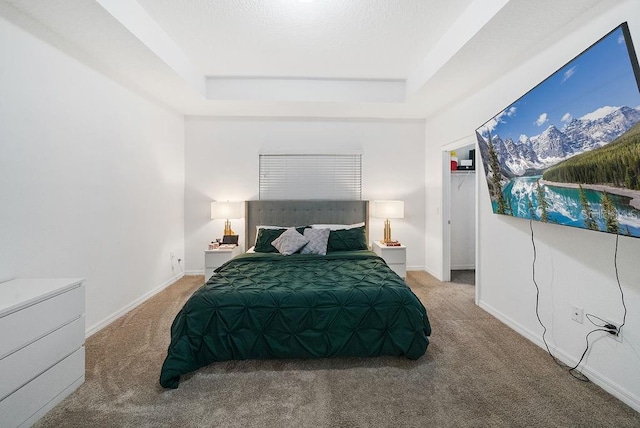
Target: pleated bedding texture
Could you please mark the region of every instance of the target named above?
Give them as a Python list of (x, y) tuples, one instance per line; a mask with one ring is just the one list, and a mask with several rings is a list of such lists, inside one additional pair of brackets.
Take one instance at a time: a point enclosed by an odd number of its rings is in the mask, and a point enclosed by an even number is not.
[(337, 251), (324, 256), (295, 254), (290, 256), (258, 253), (240, 255), (217, 269), (215, 274), (191, 296), (174, 320), (171, 330), (171, 342), (161, 371), (160, 382), (163, 387), (178, 388), (180, 376), (218, 361), (245, 359), (290, 358), (319, 358), (323, 357), (396, 355), (416, 359), (425, 353), (431, 329), (425, 308), (401, 278), (387, 266), (383, 259), (369, 251)]

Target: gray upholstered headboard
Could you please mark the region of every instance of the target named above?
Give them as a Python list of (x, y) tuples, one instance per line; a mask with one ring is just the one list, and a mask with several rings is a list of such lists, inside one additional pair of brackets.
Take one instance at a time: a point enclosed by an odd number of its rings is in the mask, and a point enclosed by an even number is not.
[(261, 225), (294, 226), (304, 226), (312, 224), (351, 224), (365, 222), (368, 241), (368, 231), (369, 205), (368, 201), (350, 201), (340, 200), (336, 201), (326, 200), (289, 200), (277, 201), (271, 200), (269, 201), (246, 201), (245, 214), (245, 249), (249, 249), (254, 244), (256, 237), (256, 226)]

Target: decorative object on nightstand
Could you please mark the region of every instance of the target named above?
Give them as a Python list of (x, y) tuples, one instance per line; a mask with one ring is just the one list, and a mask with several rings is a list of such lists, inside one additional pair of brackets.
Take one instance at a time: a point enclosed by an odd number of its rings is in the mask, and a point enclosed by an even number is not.
[(375, 218), (385, 218), (384, 236), (383, 243), (392, 243), (391, 235), (390, 218), (404, 218), (404, 201), (386, 200), (382, 200), (380, 201), (373, 201), (372, 206), (372, 216)]
[(216, 202), (211, 202), (211, 219), (225, 219), (224, 235), (236, 235), (231, 228), (231, 225), (229, 219), (240, 219), (242, 216), (242, 206), (241, 202)]
[(232, 234), (230, 235), (224, 235), (220, 244), (220, 246), (229, 245), (236, 246), (238, 245), (239, 237), (240, 236)]
[(406, 278), (406, 245), (389, 246), (385, 245), (379, 241), (373, 241), (372, 250), (379, 256), (384, 259), (388, 266), (402, 278)]
[(224, 244), (215, 249), (205, 250), (205, 282), (209, 280), (213, 275), (215, 270), (234, 257), (241, 254), (242, 250), (240, 246), (234, 245), (228, 247)]

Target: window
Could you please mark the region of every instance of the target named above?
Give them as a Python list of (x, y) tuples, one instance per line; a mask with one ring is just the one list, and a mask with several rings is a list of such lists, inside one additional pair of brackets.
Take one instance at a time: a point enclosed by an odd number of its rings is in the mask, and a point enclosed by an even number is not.
[(361, 200), (362, 194), (362, 154), (260, 154), (259, 165), (259, 200), (293, 200), (297, 199), (320, 200)]

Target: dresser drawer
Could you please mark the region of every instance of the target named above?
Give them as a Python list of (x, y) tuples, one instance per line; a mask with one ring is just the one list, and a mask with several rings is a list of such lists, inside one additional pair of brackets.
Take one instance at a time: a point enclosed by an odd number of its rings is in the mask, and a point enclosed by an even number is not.
[(84, 317), (80, 317), (27, 346), (9, 355), (0, 361), (0, 400), (21, 387), (81, 347), (84, 342), (85, 326)]
[(0, 330), (3, 336), (0, 342), (0, 359), (10, 354), (79, 317), (83, 314), (85, 305), (84, 286), (77, 287), (12, 313), (0, 318)]
[(32, 425), (36, 420), (76, 389), (84, 380), (85, 351), (83, 346), (75, 352), (28, 383), (11, 395), (0, 401), (0, 412), (2, 416), (1, 427), (17, 427), (24, 423), (28, 426)]

